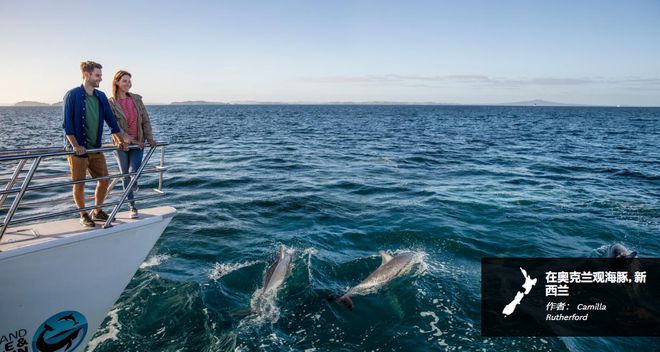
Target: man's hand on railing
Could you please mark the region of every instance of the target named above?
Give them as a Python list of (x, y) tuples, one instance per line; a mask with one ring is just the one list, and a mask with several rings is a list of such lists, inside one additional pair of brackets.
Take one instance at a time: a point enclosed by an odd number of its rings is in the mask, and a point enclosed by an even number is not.
[(156, 147), (157, 143), (154, 139), (148, 139), (147, 141), (150, 147), (152, 148)]
[(122, 136), (121, 132), (117, 133), (113, 133), (112, 136), (112, 144), (113, 144), (121, 148), (122, 148), (123, 141), (122, 140)]
[(129, 143), (128, 143), (123, 142), (116, 145), (115, 146), (119, 149), (124, 151), (128, 151), (129, 149)]
[(80, 146), (78, 145), (73, 147), (73, 150), (76, 155), (82, 155), (86, 154), (86, 148), (84, 146)]
[(120, 133), (112, 134), (112, 139), (113, 143), (117, 148), (122, 150), (124, 151), (128, 151), (129, 142), (128, 141), (128, 134), (121, 132)]

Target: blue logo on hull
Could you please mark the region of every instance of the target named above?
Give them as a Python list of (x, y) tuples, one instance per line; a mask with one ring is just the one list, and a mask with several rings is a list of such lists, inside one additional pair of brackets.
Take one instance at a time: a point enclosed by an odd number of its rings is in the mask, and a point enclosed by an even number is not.
[(43, 352), (69, 352), (75, 350), (83, 341), (87, 333), (88, 325), (86, 318), (80, 313), (75, 311), (64, 311), (54, 315), (41, 324), (35, 333), (32, 344), (33, 350)]

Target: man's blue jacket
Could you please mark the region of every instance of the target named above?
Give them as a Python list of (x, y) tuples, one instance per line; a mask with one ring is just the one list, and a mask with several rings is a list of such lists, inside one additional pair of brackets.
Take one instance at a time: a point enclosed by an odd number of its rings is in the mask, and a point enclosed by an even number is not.
[[(72, 89), (66, 93), (64, 97), (63, 114), (63, 127), (65, 135), (65, 147), (70, 147), (70, 144), (66, 138), (66, 135), (74, 135), (79, 145), (88, 148), (86, 137), (86, 120), (85, 101), (87, 94), (82, 84), (81, 86)], [(99, 127), (96, 147), (101, 147), (103, 127), (102, 119), (106, 122), (112, 133), (118, 133), (121, 131), (116, 119), (112, 111), (107, 98), (105, 94), (99, 90), (94, 89), (93, 94), (99, 99)]]

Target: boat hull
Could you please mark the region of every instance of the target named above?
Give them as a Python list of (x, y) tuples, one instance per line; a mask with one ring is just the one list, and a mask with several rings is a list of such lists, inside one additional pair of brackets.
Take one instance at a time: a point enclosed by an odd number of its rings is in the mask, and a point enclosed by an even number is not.
[(5, 350), (8, 343), (13, 347), (30, 345), (28, 351), (54, 350), (61, 345), (64, 351), (82, 351), (105, 318), (107, 313), (119, 297), (169, 223), (176, 210), (169, 207), (162, 207), (159, 215), (150, 216), (138, 221), (123, 223), (107, 229), (98, 229), (71, 236), (0, 252), (0, 350)]

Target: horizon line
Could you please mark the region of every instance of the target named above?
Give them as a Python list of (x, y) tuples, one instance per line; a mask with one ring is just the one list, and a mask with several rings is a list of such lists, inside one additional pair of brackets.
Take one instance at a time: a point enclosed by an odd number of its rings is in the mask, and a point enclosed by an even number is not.
[[(542, 98), (522, 101), (494, 103), (459, 103), (428, 101), (406, 101), (384, 100), (354, 101), (259, 101), (245, 100), (224, 102), (220, 101), (192, 100), (167, 102), (145, 102), (145, 105), (160, 106), (182, 106), (225, 105), (401, 105), (434, 106), (523, 106), (554, 107), (644, 107), (652, 108), (660, 107), (660, 105), (638, 105), (618, 104), (604, 105), (600, 104), (568, 103), (544, 100)], [(63, 103), (62, 101), (54, 103), (48, 103), (32, 100), (23, 100), (15, 103), (0, 104), (0, 107), (56, 107)], [(26, 105), (18, 105), (24, 103)]]

